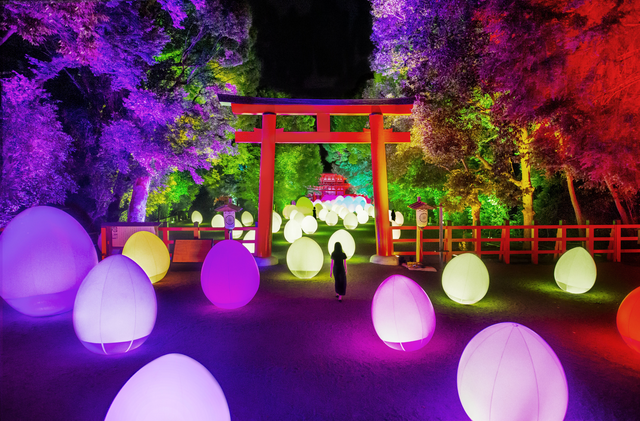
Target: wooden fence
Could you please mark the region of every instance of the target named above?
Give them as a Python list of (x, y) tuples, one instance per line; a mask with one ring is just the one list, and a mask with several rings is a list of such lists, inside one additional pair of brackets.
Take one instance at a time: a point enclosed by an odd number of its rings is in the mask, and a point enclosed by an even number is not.
[[(485, 255), (497, 255), (500, 260), (509, 264), (513, 255), (529, 255), (532, 263), (537, 264), (541, 255), (553, 255), (554, 260), (567, 250), (567, 244), (571, 242), (585, 247), (591, 255), (604, 253), (609, 261), (620, 262), (624, 253), (640, 253), (640, 224), (624, 225), (617, 223), (609, 225), (563, 225), (512, 225), (508, 224), (500, 226), (443, 226), (442, 248), (440, 251), (439, 226), (427, 226), (418, 231), (415, 226), (392, 227), (396, 230), (416, 232), (415, 238), (402, 238), (392, 240), (394, 244), (422, 242), (423, 248), (416, 247), (416, 251), (393, 251), (397, 255), (416, 256), (421, 248), (423, 256), (442, 254), (443, 262), (451, 260), (454, 254), (472, 252), (481, 257)], [(434, 247), (428, 246), (434, 243)]]

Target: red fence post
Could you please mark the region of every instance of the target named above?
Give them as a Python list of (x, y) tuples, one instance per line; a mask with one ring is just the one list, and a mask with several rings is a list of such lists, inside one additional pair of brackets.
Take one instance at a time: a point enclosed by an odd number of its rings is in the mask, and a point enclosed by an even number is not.
[(538, 264), (538, 249), (539, 245), (538, 236), (539, 236), (538, 227), (535, 226), (535, 220), (533, 223), (534, 227), (533, 228), (533, 238), (532, 243), (533, 241), (532, 260), (533, 264)]
[(615, 257), (614, 262), (621, 262), (621, 242), (622, 232), (621, 221), (617, 219), (615, 227)]

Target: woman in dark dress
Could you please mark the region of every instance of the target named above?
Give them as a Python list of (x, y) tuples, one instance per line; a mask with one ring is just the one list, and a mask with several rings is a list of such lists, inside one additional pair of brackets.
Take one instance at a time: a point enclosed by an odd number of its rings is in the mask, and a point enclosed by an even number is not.
[(331, 260), (330, 277), (335, 274), (335, 288), (336, 296), (340, 302), (345, 294), (346, 296), (346, 291), (347, 281), (346, 277), (347, 271), (347, 266), (346, 261), (347, 257), (343, 250), (340, 242), (336, 242), (334, 247), (334, 251), (331, 255)]

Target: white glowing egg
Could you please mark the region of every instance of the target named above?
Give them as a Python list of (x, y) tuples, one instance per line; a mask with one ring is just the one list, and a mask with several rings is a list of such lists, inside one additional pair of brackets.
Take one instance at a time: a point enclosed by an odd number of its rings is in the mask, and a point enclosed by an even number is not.
[(334, 211), (330, 211), (327, 215), (325, 221), (326, 222), (328, 226), (335, 226), (338, 222), (338, 216)]
[(411, 279), (401, 275), (392, 275), (382, 282), (377, 289), (372, 302), (372, 317), (374, 328), (378, 336), (388, 346), (397, 350), (412, 351), (420, 349), (428, 343), (434, 334), (436, 323), (435, 313), (430, 299), (421, 287)]
[(361, 211), (356, 214), (359, 225), (360, 224), (365, 224), (367, 223), (369, 219), (369, 215), (365, 212), (363, 211)]
[(305, 216), (308, 215), (312, 215), (313, 211), (313, 204), (309, 198), (305, 197), (300, 197), (296, 202), (296, 206), (299, 212), (303, 213)]
[(581, 247), (577, 247), (565, 252), (556, 263), (554, 275), (557, 284), (562, 290), (570, 293), (579, 294), (589, 291), (595, 283), (597, 274), (596, 266), (594, 261), (588, 251)]
[[(250, 240), (255, 241), (256, 236), (255, 231), (256, 230), (249, 230), (245, 235), (243, 239), (244, 241)], [(243, 243), (243, 246), (248, 249), (250, 253), (255, 253), (255, 242), (253, 243)]]
[(216, 380), (206, 368), (194, 359), (181, 354), (166, 354), (145, 365), (130, 378), (119, 391), (108, 410), (105, 421), (175, 420), (204, 421), (231, 421), (230, 413), (224, 393)]
[(367, 212), (371, 218), (375, 218), (375, 207), (371, 205), (369, 205), (368, 209), (367, 207)]
[(561, 363), (552, 349), (541, 337), (530, 329), (517, 323), (506, 322), (492, 325), (483, 330), (471, 339), (461, 355), (457, 375), (457, 385), (459, 398), (466, 413), (474, 421), (562, 421), (566, 414), (568, 402), (568, 391), (566, 378)]
[(404, 222), (404, 218), (401, 212), (397, 211), (396, 210), (395, 217), (395, 221), (397, 225), (398, 226), (402, 226)]
[(193, 224), (194, 223), (202, 224), (203, 220), (202, 214), (198, 211), (194, 211), (191, 216), (191, 220)]
[(329, 212), (326, 208), (324, 208), (319, 212), (318, 217), (321, 221), (325, 221), (327, 216)]
[(357, 204), (355, 208), (355, 213), (359, 213), (364, 211), (364, 209), (362, 205), (361, 204)]
[(294, 207), (294, 208), (290, 210), (288, 219), (295, 219), (295, 216), (299, 213), (298, 209)]
[(248, 250), (239, 242), (232, 240), (224, 240), (215, 244), (208, 253), (203, 263), (201, 271), (201, 286), (207, 298), (217, 307), (231, 309), (242, 307), (251, 301), (259, 288), (260, 280), (260, 274), (254, 258)]
[(344, 227), (349, 230), (353, 230), (357, 228), (358, 226), (358, 220), (355, 214), (351, 213), (348, 213), (344, 218), (343, 223)]
[[(243, 233), (243, 231), (241, 230), (233, 230), (232, 238), (235, 239), (239, 239), (242, 237)], [(235, 227), (243, 227), (243, 224), (237, 219), (235, 219)]]
[(246, 211), (242, 213), (241, 217), (241, 221), (244, 226), (253, 226), (254, 222), (254, 219), (252, 214), (247, 211)]
[(212, 219), (211, 223), (211, 227), (218, 228), (224, 228), (225, 224), (223, 215), (219, 214), (216, 214)]
[(306, 216), (303, 212), (299, 212), (294, 215), (296, 216), (292, 216), (291, 219), (296, 221), (300, 224), (302, 225), (302, 223)]
[[(401, 235), (401, 230), (399, 229), (392, 229), (392, 238), (395, 239), (400, 239)], [(391, 226), (398, 226), (398, 224), (393, 221), (391, 221)]]
[(95, 353), (107, 355), (125, 353), (137, 348), (147, 339), (154, 327), (157, 313), (156, 295), (147, 275), (141, 267), (128, 257), (120, 255), (113, 255), (100, 262), (87, 274), (78, 291), (73, 310), (73, 325), (78, 338), (86, 348)]
[(303, 279), (308, 279), (314, 277), (322, 268), (324, 257), (321, 247), (312, 239), (308, 237), (303, 237), (296, 240), (288, 249), (286, 259), (289, 270), (297, 277)]
[(302, 230), (299, 223), (294, 220), (289, 220), (286, 224), (284, 230), (284, 236), (286, 241), (290, 243), (294, 242), (302, 236)]
[(334, 232), (331, 236), (328, 243), (328, 251), (330, 255), (333, 253), (336, 242), (340, 242), (344, 253), (346, 254), (348, 260), (354, 255), (356, 247), (355, 241), (352, 235), (348, 231), (341, 229)]
[(121, 254), (127, 256), (138, 264), (144, 271), (150, 279), (151, 283), (155, 283), (163, 279), (170, 267), (170, 256), (167, 248), (162, 240), (156, 235), (147, 231), (139, 231), (130, 236), (125, 244)]
[(334, 202), (331, 206), (330, 210), (336, 213), (338, 213), (340, 210), (341, 206), (335, 203)]
[(273, 211), (272, 218), (272, 233), (275, 233), (279, 231), (281, 227), (282, 221), (282, 219), (278, 213), (274, 212)]
[(350, 213), (347, 207), (343, 206), (341, 206), (341, 207), (338, 214), (340, 218), (344, 220), (345, 217)]
[(283, 215), (285, 219), (290, 219), (290, 215), (291, 211), (295, 209), (295, 205), (288, 205), (284, 207), (283, 211)]
[(304, 218), (301, 224), (301, 227), (305, 234), (314, 234), (318, 228), (318, 224), (316, 219), (313, 216), (309, 215), (305, 217)]
[(453, 258), (446, 266), (442, 275), (442, 283), (443, 289), (448, 297), (452, 300), (461, 304), (473, 304), (481, 300), (487, 293), (489, 286), (489, 274), (487, 268), (480, 258), (471, 253), (466, 253)]

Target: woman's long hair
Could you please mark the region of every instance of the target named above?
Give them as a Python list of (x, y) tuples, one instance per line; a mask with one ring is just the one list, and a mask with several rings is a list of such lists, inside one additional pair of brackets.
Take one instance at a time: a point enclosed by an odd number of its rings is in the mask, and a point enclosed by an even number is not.
[(344, 259), (346, 258), (346, 254), (344, 253), (340, 242), (336, 242), (334, 246), (334, 250), (331, 255), (331, 258), (335, 260), (338, 259)]

